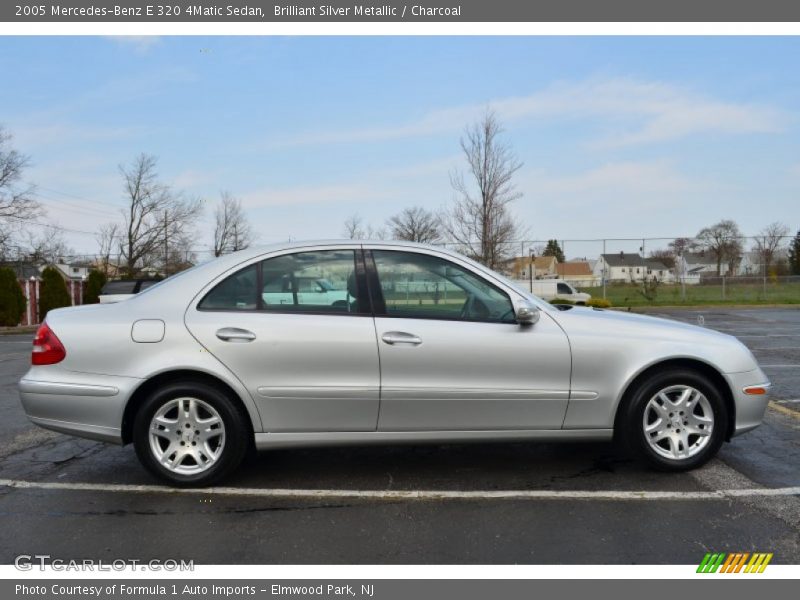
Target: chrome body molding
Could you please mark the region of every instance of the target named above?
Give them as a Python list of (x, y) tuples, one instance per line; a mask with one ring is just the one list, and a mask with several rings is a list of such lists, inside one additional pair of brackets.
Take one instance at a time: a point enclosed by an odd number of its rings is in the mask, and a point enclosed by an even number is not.
[(613, 438), (613, 429), (559, 430), (511, 430), (489, 431), (432, 431), (416, 432), (406, 431), (311, 433), (306, 432), (290, 433), (259, 433), (255, 435), (256, 449), (322, 446), (334, 446), (372, 444), (381, 445), (427, 443), (446, 443), (536, 441), (558, 440), (563, 441), (606, 441)]

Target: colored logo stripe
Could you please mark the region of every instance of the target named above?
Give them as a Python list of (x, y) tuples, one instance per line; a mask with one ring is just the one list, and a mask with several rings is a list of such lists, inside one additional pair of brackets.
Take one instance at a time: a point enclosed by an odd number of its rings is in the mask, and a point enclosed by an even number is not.
[(741, 572), (746, 573), (763, 573), (773, 556), (773, 553), (745, 553), (740, 552), (731, 554), (721, 553), (706, 553), (696, 571), (698, 573), (737, 573)]

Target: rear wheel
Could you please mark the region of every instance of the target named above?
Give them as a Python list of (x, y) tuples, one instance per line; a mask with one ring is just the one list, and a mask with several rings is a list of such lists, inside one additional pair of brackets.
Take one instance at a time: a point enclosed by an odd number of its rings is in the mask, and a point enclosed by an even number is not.
[(655, 376), (642, 383), (634, 392), (628, 405), (625, 421), (625, 434), (628, 444), (637, 455), (650, 465), (661, 470), (680, 471), (692, 469), (700, 466), (715, 456), (724, 440), (728, 422), (727, 410), (721, 393), (712, 381), (701, 373), (689, 370), (671, 370)]
[(133, 440), (138, 458), (151, 473), (175, 485), (188, 486), (210, 485), (228, 475), (239, 466), (248, 447), (247, 437), (249, 430), (245, 417), (235, 404), (221, 391), (205, 384), (189, 382), (177, 382), (157, 390), (148, 397), (138, 411), (134, 421)]

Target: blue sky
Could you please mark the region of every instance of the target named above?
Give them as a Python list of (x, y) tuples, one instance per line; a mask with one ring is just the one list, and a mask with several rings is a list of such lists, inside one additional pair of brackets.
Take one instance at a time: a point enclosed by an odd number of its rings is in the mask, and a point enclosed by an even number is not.
[[(39, 186), (39, 197), (48, 209), (47, 221), (69, 229), (92, 231), (117, 217), (123, 201), (118, 166), (144, 151), (158, 156), (161, 177), (178, 189), (207, 199), (197, 247), (208, 247), (212, 208), (224, 188), (242, 200), (262, 241), (342, 236), (344, 219), (356, 212), (375, 227), (405, 206), (419, 204), (436, 210), (453, 201), (448, 172), (463, 166), (458, 143), (464, 127), (491, 105), (505, 126), (505, 136), (524, 164), (516, 180), (523, 197), (512, 208), (529, 239), (686, 236), (722, 218), (734, 218), (748, 235), (777, 219), (798, 230), (800, 194), (800, 39), (786, 37), (173, 37), (0, 37), (0, 122), (15, 136), (14, 147), (32, 157), (26, 178)], [(97, 244), (91, 235), (66, 233), (67, 242), (79, 252), (94, 252)], [(573, 245), (566, 254), (593, 252)]]

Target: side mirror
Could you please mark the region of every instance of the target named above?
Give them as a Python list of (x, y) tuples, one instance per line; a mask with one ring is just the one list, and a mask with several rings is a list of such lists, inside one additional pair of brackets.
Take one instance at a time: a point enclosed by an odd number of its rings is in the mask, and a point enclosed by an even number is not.
[(515, 310), (515, 314), (517, 322), (522, 325), (531, 325), (537, 323), (540, 317), (540, 310), (531, 304), (527, 303), (520, 303)]

